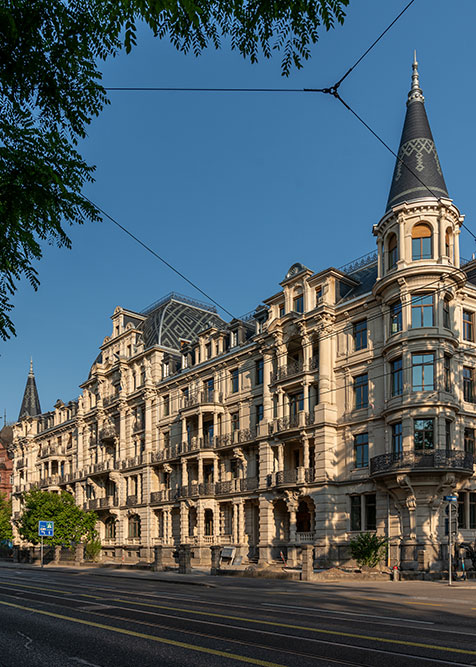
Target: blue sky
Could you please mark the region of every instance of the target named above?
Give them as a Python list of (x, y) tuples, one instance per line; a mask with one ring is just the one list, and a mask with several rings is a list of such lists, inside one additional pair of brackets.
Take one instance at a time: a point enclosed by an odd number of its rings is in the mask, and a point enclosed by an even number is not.
[[(341, 265), (376, 248), (371, 228), (383, 214), (395, 160), (336, 99), (318, 94), (271, 94), (110, 92), (111, 105), (90, 126), (89, 135), (80, 148), (87, 161), (97, 165), (96, 181), (85, 193), (237, 316), (247, 312), (279, 289), (278, 283), (296, 260), (315, 270)], [(201, 298), (191, 287), (106, 220), (71, 228), (72, 251), (45, 247), (43, 260), (38, 265), (41, 286), (37, 293), (22, 282), (13, 303), (17, 337), (0, 345), (0, 411), (7, 410), (7, 421), (16, 420), (32, 355), (43, 411), (50, 410), (58, 397), (67, 400), (76, 397), (102, 342), (111, 329), (110, 315), (118, 304), (139, 311), (171, 290)], [(431, 125), (450, 195), (473, 231), (475, 130), (474, 113), (476, 92), (474, 84), (476, 4), (473, 0), (460, 0), (449, 15), (448, 0), (418, 0), (344, 82), (340, 94), (394, 149), (398, 147), (410, 82), (413, 48), (417, 48), (422, 88)], [(280, 56), (252, 65), (226, 47), (200, 56), (178, 54), (167, 42), (155, 40), (145, 28), (139, 35), (139, 47), (108, 62), (103, 67), (105, 86), (282, 87), (323, 87), (336, 81), (406, 4), (406, 0), (352, 0), (345, 25), (322, 35), (310, 61), (287, 79), (280, 76)], [(476, 247), (468, 232), (462, 232), (462, 255), (469, 257)]]

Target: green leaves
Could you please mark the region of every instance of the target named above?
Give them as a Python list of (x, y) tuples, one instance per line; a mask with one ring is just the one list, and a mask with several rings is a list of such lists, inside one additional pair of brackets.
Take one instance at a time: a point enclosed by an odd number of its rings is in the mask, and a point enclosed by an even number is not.
[(38, 530), (38, 520), (54, 520), (54, 538), (44, 538), (45, 544), (71, 546), (86, 539), (90, 541), (96, 538), (95, 526), (97, 519), (95, 512), (85, 512), (75, 504), (74, 497), (65, 491), (59, 494), (51, 493), (33, 488), (24, 496), (24, 511), (17, 525), (21, 536), (26, 540), (34, 544), (39, 543)]
[(11, 502), (7, 500), (6, 496), (4, 494), (0, 494), (0, 542), (12, 540), (12, 534), (11, 517), (12, 511)]
[(387, 538), (368, 532), (359, 534), (358, 536), (350, 541), (350, 549), (352, 557), (356, 560), (359, 567), (365, 566), (370, 567), (375, 567), (384, 557), (387, 545)]
[(98, 62), (116, 54), (123, 47), (128, 54), (137, 43), (137, 23), (143, 20), (160, 40), (168, 38), (177, 50), (198, 56), (208, 47), (220, 48), (222, 37), (228, 38), (231, 46), (254, 64), (261, 55), (268, 59), (276, 52), (282, 52), (281, 70), (286, 77), (310, 57), (310, 46), (318, 41), (319, 29), (323, 27), (327, 30), (344, 21), (344, 10), (351, 0), (256, 0), (180, 0), (68, 0), (4, 0), (0, 7), (0, 221), (2, 232), (0, 244), (0, 338), (5, 339), (16, 333), (9, 314), (13, 307), (11, 300), (19, 280), (25, 276), (35, 290), (40, 280), (33, 264), (42, 258), (41, 245), (45, 242), (69, 248), (71, 243), (64, 226), (100, 219), (99, 211), (81, 193), (85, 184), (92, 181), (94, 168), (84, 162), (76, 147), (86, 135), (87, 126), (108, 102)]

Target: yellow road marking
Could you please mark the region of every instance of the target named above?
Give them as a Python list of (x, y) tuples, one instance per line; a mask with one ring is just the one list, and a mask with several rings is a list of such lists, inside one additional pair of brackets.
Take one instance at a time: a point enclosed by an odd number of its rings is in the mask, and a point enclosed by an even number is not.
[(414, 602), (415, 601), (413, 601), (401, 601), (401, 603), (405, 604), (418, 605), (431, 606), (440, 607), (445, 605), (438, 603)]
[(72, 594), (71, 592), (58, 589), (50, 588), (39, 586), (26, 585), (14, 582), (10, 582), (0, 581), (0, 584), (6, 584), (9, 586), (26, 588), (27, 589), (34, 589), (43, 590), (68, 594)]
[(42, 610), (31, 608), (21, 605), (0, 601), (0, 604), (64, 620), (70, 621), (131, 636), (150, 640), (178, 647), (231, 659), (264, 667), (286, 667), (280, 664), (240, 655), (217, 650), (155, 636), (126, 629), (99, 623)]
[(385, 638), (367, 635), (337, 631), (323, 629), (264, 620), (201, 611), (142, 602), (133, 602), (129, 600), (117, 599), (113, 599), (113, 601), (168, 610), (183, 612), (196, 615), (214, 617), (250, 623), (302, 630), (321, 634), (368, 640), (383, 643), (402, 645), (448, 652), (460, 653), (468, 655), (476, 655), (476, 651), (430, 644)]
[(85, 594), (79, 594), (79, 596), (84, 597), (86, 597), (96, 599), (108, 599), (101, 596), (97, 596)]

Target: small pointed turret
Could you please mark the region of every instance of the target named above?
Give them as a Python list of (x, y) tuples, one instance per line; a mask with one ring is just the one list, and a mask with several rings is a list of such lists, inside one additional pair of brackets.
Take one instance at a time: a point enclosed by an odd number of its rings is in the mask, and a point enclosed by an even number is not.
[(22, 402), (18, 419), (20, 420), (25, 417), (41, 414), (41, 409), (40, 404), (33, 367), (33, 362), (31, 358), (30, 363), (30, 369), (28, 374), (27, 381)]
[(387, 204), (386, 211), (399, 204), (421, 199), (448, 197), (448, 193), (425, 109), (423, 96), (419, 80), (418, 64), (415, 50), (414, 57), (411, 89), (408, 94), (406, 115), (401, 140)]

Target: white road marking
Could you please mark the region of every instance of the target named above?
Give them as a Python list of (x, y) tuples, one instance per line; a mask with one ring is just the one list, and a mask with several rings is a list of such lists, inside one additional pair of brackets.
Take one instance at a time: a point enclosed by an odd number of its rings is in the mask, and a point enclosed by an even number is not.
[(307, 607), (292, 605), (284, 605), (269, 603), (261, 603), (262, 606), (273, 607), (277, 607), (287, 609), (293, 609), (304, 610), (318, 613), (337, 614), (342, 614), (355, 616), (359, 616), (367, 618), (373, 618), (389, 620), (395, 620), (430, 625), (434, 625), (434, 622), (425, 621), (400, 617), (377, 615), (343, 611), (319, 608), (315, 607)]
[(69, 660), (77, 662), (83, 665), (85, 665), (89, 667), (102, 667), (98, 665), (90, 662), (78, 657), (70, 657)]
[(27, 640), (24, 645), (24, 648), (30, 650), (31, 650), (31, 645), (33, 641), (32, 639), (23, 633), (18, 631), (17, 630), (17, 634), (18, 634), (22, 637)]

